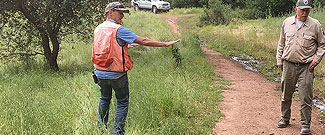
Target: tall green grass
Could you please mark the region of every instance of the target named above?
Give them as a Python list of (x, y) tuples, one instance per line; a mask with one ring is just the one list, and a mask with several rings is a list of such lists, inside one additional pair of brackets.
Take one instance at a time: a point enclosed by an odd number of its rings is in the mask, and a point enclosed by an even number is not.
[[(130, 88), (130, 98), (129, 113), (126, 122), (126, 134), (131, 135), (168, 135), (211, 134), (216, 119), (221, 116), (217, 104), (222, 98), (214, 81), (218, 77), (213, 72), (213, 68), (205, 60), (196, 37), (191, 35), (179, 37), (174, 34), (165, 20), (154, 14), (142, 11), (140, 12), (133, 12), (129, 15), (125, 15), (124, 25), (131, 30), (141, 36), (163, 41), (175, 40), (181, 38), (182, 42), (177, 44), (184, 59), (181, 67), (176, 67), (170, 48), (153, 48), (141, 46), (130, 49), (130, 54), (133, 59), (135, 64), (133, 70), (128, 72)], [(91, 72), (93, 68), (91, 60), (91, 51), (92, 45), (91, 41), (86, 43), (82, 42), (76, 34), (62, 41), (58, 61), (61, 71), (57, 72), (48, 71), (43, 57), (39, 57), (29, 62), (29, 64), (17, 62), (9, 62), (1, 61), (0, 68), (0, 134), (6, 135), (11, 134), (78, 134), (87, 135), (100, 133), (96, 127), (98, 102), (100, 96), (99, 87), (93, 83)], [(113, 128), (116, 104), (115, 98), (113, 98), (110, 109), (109, 128), (105, 134), (111, 134)]]

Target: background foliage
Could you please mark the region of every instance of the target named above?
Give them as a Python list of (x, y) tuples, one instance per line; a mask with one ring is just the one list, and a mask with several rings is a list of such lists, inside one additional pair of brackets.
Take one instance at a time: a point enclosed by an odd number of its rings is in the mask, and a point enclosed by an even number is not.
[[(169, 0), (174, 8), (202, 7), (206, 9), (204, 9), (204, 14), (200, 16), (200, 22), (198, 25), (200, 26), (212, 24), (213, 25), (228, 24), (232, 21), (236, 21), (239, 19), (255, 19), (262, 18), (277, 17), (289, 14), (294, 11), (295, 3), (296, 5), (296, 0), (265, 0), (267, 1), (261, 0)], [(316, 9), (324, 7), (325, 1), (323, 0), (314, 0), (310, 2)]]
[(222, 4), (222, 1), (216, 0), (209, 0), (208, 5), (209, 5), (208, 7), (204, 9), (204, 13), (200, 16), (200, 21), (198, 25), (200, 26), (205, 25), (211, 24), (215, 25), (224, 24), (228, 24), (231, 20), (231, 16), (228, 11), (230, 11), (232, 10), (230, 6), (228, 5)]
[(2, 41), (0, 48), (0, 58), (5, 58), (13, 60), (17, 60), (17, 56), (24, 57), (24, 58), (37, 55), (43, 55), (50, 69), (57, 71), (59, 67), (57, 63), (57, 59), (62, 39), (67, 35), (74, 33), (78, 33), (85, 37), (91, 37), (90, 33), (93, 27), (84, 27), (87, 26), (95, 26), (97, 19), (104, 15), (103, 10), (107, 3), (107, 0), (91, 0), (93, 1), (85, 0), (47, 0), (43, 1), (35, 0), (2, 0), (0, 3), (0, 32)]
[(171, 6), (171, 7), (176, 8), (185, 8), (198, 7), (202, 7), (207, 5), (208, 4), (208, 0), (165, 0), (169, 2), (170, 2)]
[(293, 11), (293, 7), (294, 7), (296, 2), (293, 0), (269, 0), (265, 1), (257, 0), (248, 0), (250, 1), (246, 1), (246, 6), (243, 8), (247, 9), (249, 16), (246, 17), (249, 19), (254, 19), (261, 18), (265, 18), (270, 16), (275, 17), (287, 14)]

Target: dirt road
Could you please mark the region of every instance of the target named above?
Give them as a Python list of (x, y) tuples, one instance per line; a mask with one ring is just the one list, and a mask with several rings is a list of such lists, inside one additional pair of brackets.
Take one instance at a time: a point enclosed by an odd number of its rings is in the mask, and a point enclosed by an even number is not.
[[(229, 86), (232, 90), (224, 90), (222, 94), (224, 98), (220, 105), (221, 110), (224, 115), (224, 117), (218, 120), (213, 130), (215, 131), (215, 135), (298, 135), (300, 131), (300, 106), (298, 100), (293, 101), (292, 107), (292, 117), (289, 127), (282, 129), (277, 128), (276, 125), (280, 118), (280, 99), (281, 91), (275, 89), (279, 84), (268, 80), (259, 73), (244, 69), (243, 66), (223, 56), (219, 53), (203, 47), (202, 49), (206, 56), (206, 60), (215, 67), (215, 73), (220, 74), (227, 80), (231, 81), (232, 85)], [(325, 135), (325, 127), (320, 121), (320, 116), (313, 108), (311, 129), (312, 135)], [(172, 16), (163, 16), (172, 27), (174, 32), (178, 34), (179, 25), (178, 27), (175, 22), (182, 17), (186, 17), (188, 15), (176, 16)]]

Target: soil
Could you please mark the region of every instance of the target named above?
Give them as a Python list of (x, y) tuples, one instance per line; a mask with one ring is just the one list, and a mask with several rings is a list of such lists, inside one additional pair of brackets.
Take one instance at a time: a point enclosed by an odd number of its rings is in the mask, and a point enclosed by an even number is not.
[[(222, 102), (218, 106), (225, 117), (218, 119), (214, 128), (214, 135), (289, 135), (298, 135), (300, 131), (300, 104), (298, 99), (294, 99), (291, 107), (292, 111), (292, 117), (290, 121), (290, 125), (286, 128), (281, 129), (276, 127), (277, 123), (281, 117), (280, 104), (281, 90), (279, 90), (279, 83), (267, 80), (264, 76), (257, 72), (247, 70), (241, 65), (223, 56), (219, 53), (202, 46), (202, 51), (204, 52), (207, 61), (214, 66), (214, 72), (223, 76), (225, 80), (231, 81), (230, 90), (223, 90), (222, 94), (224, 98)], [(312, 116), (311, 129), (312, 135), (325, 135), (325, 126), (322, 122), (322, 118), (315, 108), (313, 108)], [(176, 34), (181, 34), (178, 32), (179, 26), (176, 25), (176, 21), (183, 17), (192, 16), (194, 15), (180, 15), (176, 16), (170, 15), (161, 15), (171, 26)]]
[(195, 14), (187, 14), (185, 15), (159, 15), (164, 18), (165, 18), (167, 22), (172, 28), (173, 32), (177, 34), (178, 35), (180, 35), (179, 28), (179, 27), (176, 23), (178, 20), (184, 17), (195, 16)]

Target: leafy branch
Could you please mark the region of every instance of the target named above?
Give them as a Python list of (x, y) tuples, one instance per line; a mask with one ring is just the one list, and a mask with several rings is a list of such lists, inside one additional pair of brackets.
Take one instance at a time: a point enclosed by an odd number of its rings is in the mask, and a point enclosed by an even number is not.
[(185, 59), (181, 56), (180, 51), (180, 49), (178, 47), (174, 46), (173, 45), (171, 49), (173, 56), (174, 60), (175, 58), (176, 67), (180, 67), (182, 64), (182, 60)]

